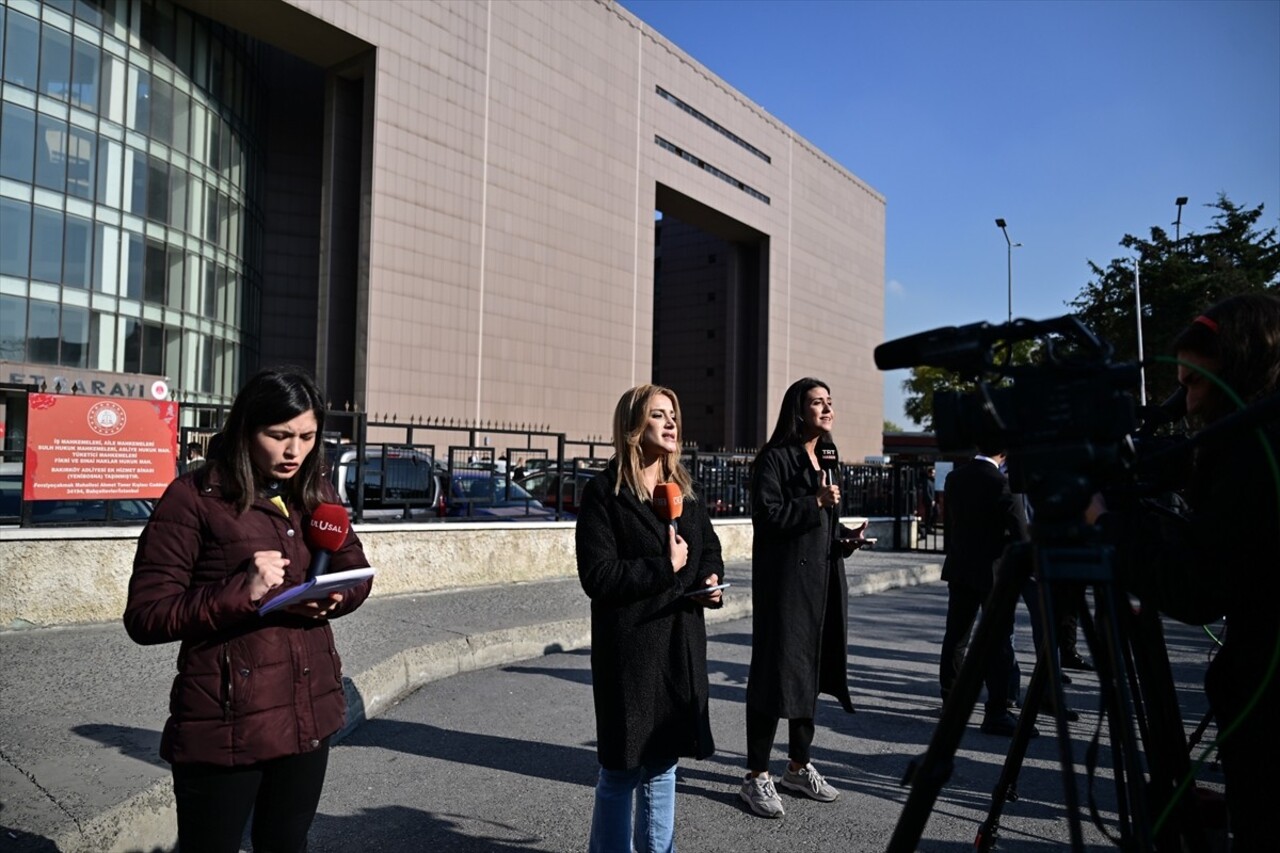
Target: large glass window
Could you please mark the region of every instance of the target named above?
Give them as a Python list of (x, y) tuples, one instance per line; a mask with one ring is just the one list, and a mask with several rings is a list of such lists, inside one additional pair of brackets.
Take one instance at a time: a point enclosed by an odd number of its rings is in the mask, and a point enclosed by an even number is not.
[(63, 365), (85, 368), (89, 367), (89, 312), (87, 308), (63, 304), (62, 309), (61, 342), (58, 362)]
[(145, 301), (159, 305), (164, 304), (166, 292), (165, 284), (166, 264), (166, 251), (163, 243), (147, 238), (146, 243), (144, 269), (144, 290), (143, 297)]
[(66, 168), (67, 126), (66, 122), (40, 113), (37, 124), (35, 168), (35, 183), (40, 186), (62, 192), (66, 184)]
[(173, 124), (172, 145), (178, 151), (185, 154), (189, 152), (190, 146), (190, 120), (192, 108), (191, 96), (175, 88), (173, 92)]
[(93, 133), (82, 128), (71, 126), (67, 149), (67, 162), (66, 185), (68, 194), (78, 197), (91, 200), (94, 196), (96, 177), (96, 152), (98, 141)]
[(166, 304), (172, 308), (179, 309), (183, 308), (183, 287), (184, 281), (183, 266), (184, 254), (181, 248), (170, 246), (166, 248), (167, 262), (166, 284), (167, 292)]
[(159, 325), (144, 322), (143, 328), (142, 373), (159, 374), (164, 373), (164, 364), (163, 360), (165, 345), (165, 330)]
[(128, 185), (127, 212), (140, 216), (146, 216), (147, 200), (146, 185), (148, 173), (148, 158), (146, 154), (135, 149), (129, 148), (126, 154), (126, 181)]
[(30, 309), (27, 360), (34, 363), (47, 364), (57, 364), (59, 335), (59, 305), (39, 300), (30, 300)]
[(32, 181), (36, 128), (36, 114), (31, 110), (5, 102), (0, 115), (0, 176), (27, 183)]
[(45, 24), (42, 28), (40, 44), (41, 51), (40, 62), (40, 91), (44, 94), (64, 100), (68, 98), (71, 86), (71, 34)]
[(62, 212), (43, 207), (36, 206), (33, 211), (31, 279), (54, 283), (61, 281), (62, 275), (63, 223)]
[(141, 300), (143, 291), (144, 247), (143, 238), (140, 234), (129, 233), (123, 244), (126, 254), (124, 261), (125, 277), (125, 290), (123, 295), (130, 299)]
[(0, 274), (25, 279), (29, 273), (29, 259), (31, 232), (31, 205), (7, 198), (0, 198), (0, 233), (5, 237), (0, 242)]
[(126, 109), (129, 128), (144, 134), (148, 132), (150, 124), (151, 86), (151, 75), (146, 71), (130, 66), (128, 72), (129, 79), (128, 98)]
[(169, 178), (168, 213), (168, 223), (178, 230), (186, 231), (187, 221), (187, 190), (189, 178), (188, 174), (180, 168), (172, 167)]
[(5, 40), (4, 75), (6, 81), (33, 90), (37, 88), (38, 74), (38, 56), (40, 37), (40, 28), (36, 19), (9, 9), (7, 17)]
[(90, 220), (78, 216), (68, 215), (65, 223), (64, 246), (63, 283), (69, 286), (82, 289), (88, 289), (90, 285), (90, 275), (92, 267), (92, 224)]
[(174, 102), (174, 92), (172, 86), (163, 80), (156, 78), (152, 80), (151, 105), (151, 137), (166, 144), (171, 144), (173, 140)]
[(23, 361), (25, 356), (26, 335), (26, 299), (19, 297), (0, 294), (0, 359), (12, 361)]
[(142, 358), (142, 322), (132, 318), (125, 318), (123, 322), (122, 342), (123, 359), (122, 368), (124, 372), (137, 373), (141, 372)]
[(169, 220), (169, 164), (156, 157), (148, 157), (147, 201), (146, 214), (149, 219), (167, 224)]
[(98, 91), (100, 75), (101, 52), (97, 46), (77, 38), (74, 43), (72, 78), (70, 97), (72, 104), (95, 113), (98, 106)]

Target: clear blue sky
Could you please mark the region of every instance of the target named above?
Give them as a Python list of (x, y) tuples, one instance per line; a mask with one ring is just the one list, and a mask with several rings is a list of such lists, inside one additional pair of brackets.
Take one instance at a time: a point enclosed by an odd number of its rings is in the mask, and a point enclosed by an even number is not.
[[(1173, 230), (1176, 196), (1190, 197), (1182, 215), (1182, 233), (1205, 230), (1211, 218), (1206, 206), (1222, 192), (1241, 205), (1265, 204), (1264, 227), (1280, 224), (1280, 0), (1137, 0), (886, 2), (855, 0), (620, 0), (624, 7), (887, 197), (886, 338), (977, 320), (1003, 322), (1007, 315), (1007, 246), (993, 220), (1004, 217), (1013, 242), (1013, 316), (1042, 319), (1063, 314), (1090, 279), (1088, 259), (1103, 265), (1124, 253), (1118, 242), (1127, 233), (1146, 235), (1153, 224)], [(885, 417), (911, 429), (901, 409), (903, 371), (885, 374)]]

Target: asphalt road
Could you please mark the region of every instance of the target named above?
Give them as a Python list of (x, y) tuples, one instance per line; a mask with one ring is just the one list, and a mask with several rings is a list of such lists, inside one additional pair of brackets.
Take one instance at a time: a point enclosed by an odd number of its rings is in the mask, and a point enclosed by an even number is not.
[[(549, 655), (522, 663), (456, 676), (429, 684), (380, 717), (368, 721), (334, 748), (325, 793), (311, 836), (312, 851), (474, 851), (585, 851), (597, 766), (588, 651)], [(736, 798), (744, 767), (744, 696), (750, 650), (749, 619), (713, 626), (709, 646), (713, 726), (719, 751), (709, 761), (682, 761), (678, 776), (677, 841), (680, 851), (884, 851), (908, 795), (899, 782), (911, 758), (924, 752), (940, 713), (935, 674), (947, 592), (942, 584), (930, 584), (852, 600), (850, 674), (858, 712), (850, 717), (826, 696), (820, 700), (813, 759), (843, 796), (830, 805), (783, 794), (788, 816), (775, 822), (755, 817)], [(977, 712), (956, 756), (954, 771), (924, 828), (919, 850), (951, 853), (971, 849), (976, 828), (985, 816), (1009, 741), (977, 732)], [(1020, 800), (1007, 805), (1000, 832), (1004, 851), (1063, 850), (1069, 836), (1055, 742), (1047, 733), (1031, 743), (1019, 782)], [(1205, 708), (1200, 686), (1208, 642), (1202, 632), (1171, 624), (1165, 626), (1184, 718), (1193, 727)], [(1067, 704), (1081, 712), (1079, 721), (1069, 725), (1078, 762), (1098, 723), (1096, 676), (1074, 673)], [(1114, 833), (1116, 819), (1105, 733), (1096, 792), (1107, 828)], [(1020, 611), (1019, 652), (1026, 681), (1030, 673), (1030, 632)], [(1089, 851), (1114, 848), (1085, 817), (1084, 835)], [(1200, 777), (1215, 785), (1221, 776), (1207, 769)], [(775, 748), (775, 774), (781, 771), (784, 752)], [(1084, 801), (1085, 781), (1076, 777)]]

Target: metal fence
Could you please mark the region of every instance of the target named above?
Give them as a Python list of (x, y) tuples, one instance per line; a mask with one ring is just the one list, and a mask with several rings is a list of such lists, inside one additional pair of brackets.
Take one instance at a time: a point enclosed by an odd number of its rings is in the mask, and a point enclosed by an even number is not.
[[(613, 453), (611, 442), (600, 438), (572, 439), (537, 425), (450, 421), (422, 418), (400, 421), (356, 411), (327, 411), (323, 449), (330, 478), (354, 521), (560, 520), (573, 518), (585, 486)], [(25, 526), (138, 524), (150, 514), (150, 501), (95, 501), (26, 502), (21, 497), (23, 451), (11, 434), (0, 468), (0, 522)], [(925, 514), (918, 470), (883, 465), (841, 465), (842, 515), (893, 517)], [(689, 448), (682, 457), (713, 517), (750, 517), (752, 452), (710, 452)], [(206, 457), (217, 450), (210, 446), (230, 410), (228, 406), (184, 405), (176, 472), (184, 472), (187, 445), (198, 444)], [(16, 391), (8, 400), (9, 406), (26, 406)], [(897, 547), (914, 547), (917, 543), (895, 542)]]

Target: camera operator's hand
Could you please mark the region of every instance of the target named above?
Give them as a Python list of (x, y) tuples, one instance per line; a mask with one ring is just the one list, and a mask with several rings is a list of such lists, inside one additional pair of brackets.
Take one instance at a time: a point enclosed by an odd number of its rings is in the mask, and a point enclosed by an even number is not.
[(1092, 497), (1089, 505), (1085, 510), (1085, 520), (1087, 524), (1092, 525), (1096, 524), (1099, 518), (1108, 511), (1106, 503), (1104, 499), (1100, 493), (1095, 493)]

